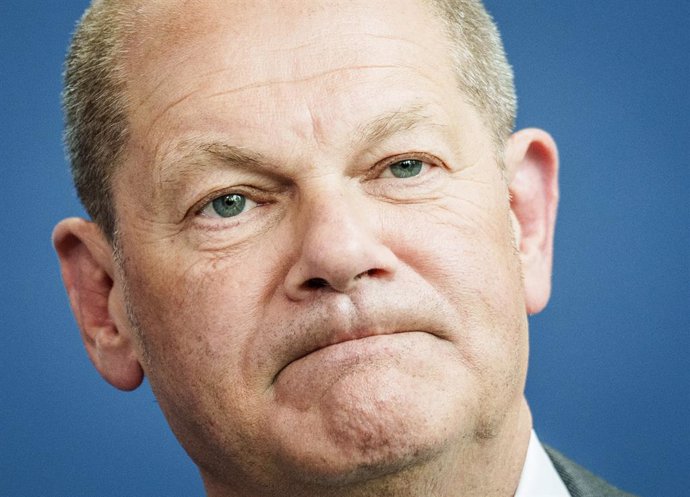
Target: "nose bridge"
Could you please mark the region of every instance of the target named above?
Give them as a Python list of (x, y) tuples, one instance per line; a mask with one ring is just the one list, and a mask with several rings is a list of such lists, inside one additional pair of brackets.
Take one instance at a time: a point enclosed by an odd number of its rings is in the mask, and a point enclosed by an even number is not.
[(302, 255), (307, 263), (313, 264), (313, 270), (333, 272), (342, 271), (349, 272), (349, 266), (355, 266), (360, 258), (365, 255), (369, 245), (377, 243), (373, 216), (365, 210), (364, 199), (345, 185), (331, 185), (307, 199), (300, 214), (300, 220), (304, 230), (302, 238)]
[[(363, 200), (356, 192), (351, 192), (347, 186), (330, 184), (325, 189), (306, 198), (300, 213), (300, 220), (304, 229), (303, 238), (303, 249), (310, 249), (313, 243), (316, 246), (323, 245), (332, 249), (339, 250), (353, 249), (363, 236), (367, 234), (373, 235), (372, 217), (371, 212), (366, 212)], [(333, 246), (336, 239), (340, 245)]]
[(395, 256), (384, 243), (373, 212), (367, 210), (364, 193), (347, 180), (337, 181), (327, 178), (318, 178), (318, 186), (312, 185), (301, 197), (297, 224), (299, 233), (299, 254), (286, 279), (287, 292), (297, 299), (317, 289), (326, 287), (339, 292), (348, 292), (362, 276), (379, 277), (392, 272), (395, 264)]

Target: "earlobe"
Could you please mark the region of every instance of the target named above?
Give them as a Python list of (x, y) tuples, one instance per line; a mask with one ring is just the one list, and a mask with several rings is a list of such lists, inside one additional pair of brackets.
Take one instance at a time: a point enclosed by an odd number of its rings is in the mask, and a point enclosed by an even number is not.
[(511, 136), (506, 145), (505, 162), (511, 198), (511, 209), (518, 226), (516, 236), (523, 270), (526, 305), (526, 309), (529, 314), (536, 314), (545, 307), (550, 297), (553, 253), (553, 241), (559, 192), (558, 187), (558, 152), (555, 142), (547, 132), (537, 129), (526, 129), (517, 132)]
[(126, 317), (121, 289), (115, 283), (113, 254), (111, 246), (98, 226), (91, 222), (77, 218), (69, 218), (58, 223), (53, 232), (53, 243), (59, 258), (63, 279), (78, 326), (89, 357), (104, 379), (117, 388), (124, 390), (132, 390), (138, 387), (143, 379), (143, 371), (138, 360), (131, 328)]

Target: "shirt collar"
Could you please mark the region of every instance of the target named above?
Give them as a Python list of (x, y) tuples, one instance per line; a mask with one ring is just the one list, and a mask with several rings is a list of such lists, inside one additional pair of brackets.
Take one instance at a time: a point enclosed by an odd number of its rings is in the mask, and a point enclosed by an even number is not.
[(514, 497), (570, 497), (569, 493), (546, 452), (538, 439), (534, 430), (532, 430), (528, 447), (527, 454), (518, 487)]

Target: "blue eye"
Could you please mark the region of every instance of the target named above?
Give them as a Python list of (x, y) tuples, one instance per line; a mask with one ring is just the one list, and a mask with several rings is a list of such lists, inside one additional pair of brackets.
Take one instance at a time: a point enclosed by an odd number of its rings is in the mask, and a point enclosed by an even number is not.
[(218, 197), (205, 206), (201, 213), (207, 216), (212, 217), (229, 218), (234, 217), (256, 206), (256, 203), (248, 199), (244, 195), (233, 193)]
[(422, 160), (407, 159), (395, 163), (389, 166), (389, 169), (393, 176), (397, 178), (408, 178), (416, 176), (420, 174), (425, 164)]

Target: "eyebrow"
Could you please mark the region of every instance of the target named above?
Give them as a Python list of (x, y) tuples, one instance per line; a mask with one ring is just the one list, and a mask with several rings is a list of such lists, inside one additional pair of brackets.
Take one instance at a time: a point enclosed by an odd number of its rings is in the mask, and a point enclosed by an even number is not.
[[(220, 141), (207, 141), (187, 140), (182, 142), (162, 160), (161, 172), (174, 166), (177, 177), (173, 182), (184, 181), (184, 176), (196, 172), (208, 164), (205, 159), (209, 158), (220, 162), (228, 167), (269, 176), (279, 180), (285, 180), (284, 176), (277, 172), (274, 163), (261, 153)], [(353, 137), (350, 144), (350, 149), (354, 151), (360, 150), (368, 145), (385, 141), (395, 134), (413, 129), (422, 125), (426, 126), (443, 127), (444, 125), (432, 122), (428, 115), (424, 113), (425, 105), (415, 105), (402, 109), (383, 113), (366, 123), (357, 127), (353, 133)]]
[(357, 128), (354, 134), (354, 139), (352, 145), (352, 150), (357, 150), (368, 144), (380, 142), (384, 141), (394, 135), (403, 131), (408, 131), (422, 124), (437, 126), (442, 125), (431, 123), (428, 115), (424, 113), (425, 106), (421, 105), (415, 105), (410, 107), (398, 110), (387, 112), (375, 118), (371, 121)]
[(199, 155), (199, 152), (212, 158), (219, 160), (228, 165), (241, 169), (245, 169), (249, 171), (254, 171), (267, 169), (268, 161), (262, 154), (240, 147), (217, 141), (202, 143), (197, 146), (189, 153), (184, 156), (193, 163)]
[(269, 161), (261, 154), (242, 147), (233, 145), (220, 141), (206, 141), (186, 140), (181, 143), (165, 157), (161, 161), (161, 173), (164, 178), (166, 169), (174, 169), (176, 178), (168, 178), (174, 183), (182, 181), (189, 174), (193, 174), (209, 166), (208, 159), (220, 162), (226, 167), (243, 170), (249, 173), (259, 173), (276, 177), (282, 177), (269, 165)]

